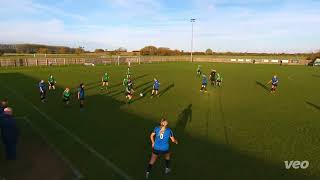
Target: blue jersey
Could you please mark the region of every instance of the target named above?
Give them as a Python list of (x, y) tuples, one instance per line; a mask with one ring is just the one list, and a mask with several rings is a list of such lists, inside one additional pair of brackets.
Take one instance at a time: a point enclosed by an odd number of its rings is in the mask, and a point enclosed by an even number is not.
[(160, 85), (160, 82), (157, 80), (155, 81), (154, 82), (153, 88), (155, 89), (159, 89)]
[(272, 80), (272, 84), (276, 85), (276, 83), (277, 85), (279, 81), (278, 78), (273, 77)]
[(159, 126), (154, 129), (155, 137), (154, 149), (156, 150), (163, 151), (168, 151), (169, 149), (169, 143), (170, 137), (173, 137), (173, 133), (170, 128), (166, 128), (164, 132), (161, 135), (161, 127)]
[(46, 86), (45, 83), (41, 83), (40, 81), (39, 86), (39, 90), (41, 91), (45, 91), (46, 90)]
[(202, 84), (207, 84), (207, 77), (203, 77), (202, 82)]
[(85, 93), (83, 88), (79, 88), (78, 90), (79, 94), (79, 98), (82, 99), (85, 97)]

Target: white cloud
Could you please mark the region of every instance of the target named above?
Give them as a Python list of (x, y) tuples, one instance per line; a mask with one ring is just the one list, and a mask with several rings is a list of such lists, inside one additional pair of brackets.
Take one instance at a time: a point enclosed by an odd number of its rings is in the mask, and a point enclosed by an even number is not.
[[(307, 51), (320, 48), (320, 38), (317, 31), (320, 27), (320, 14), (317, 8), (307, 8), (303, 6), (286, 5), (280, 9), (260, 11), (245, 5), (259, 2), (254, 0), (238, 1), (234, 0), (230, 1), (223, 0), (219, 1), (211, 0), (197, 1), (198, 4), (191, 9), (170, 10), (157, 0), (105, 0), (107, 6), (114, 9), (111, 12), (107, 10), (91, 13), (86, 17), (68, 12), (50, 5), (44, 5), (28, 0), (14, 0), (10, 1), (4, 0), (4, 6), (0, 7), (0, 11), (7, 8), (7, 12), (21, 12), (21, 14), (40, 14), (47, 13), (51, 15), (45, 21), (36, 19), (22, 20), (8, 20), (0, 22), (0, 42), (23, 42), (78, 46), (84, 46), (89, 49), (126, 47), (130, 50), (139, 49), (146, 45), (166, 46), (175, 49), (190, 50), (191, 25), (188, 20), (191, 16), (197, 18), (195, 25), (195, 50), (204, 50), (208, 48), (223, 51), (272, 51), (281, 52), (286, 50), (295, 51)], [(78, 23), (70, 24), (64, 21), (66, 17), (76, 19)], [(99, 18), (89, 15), (94, 13), (99, 14)], [(112, 19), (116, 22), (105, 22), (106, 19)], [(263, 0), (262, 2), (267, 3), (273, 0)], [(223, 6), (230, 6), (233, 8), (227, 8)]]

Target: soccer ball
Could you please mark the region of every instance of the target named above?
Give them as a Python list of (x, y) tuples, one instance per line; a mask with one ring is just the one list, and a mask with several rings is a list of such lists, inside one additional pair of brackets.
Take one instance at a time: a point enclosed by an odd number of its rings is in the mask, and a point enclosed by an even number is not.
[(140, 93), (141, 98), (143, 95), (143, 93)]
[(92, 63), (93, 68), (94, 66), (96, 65)]

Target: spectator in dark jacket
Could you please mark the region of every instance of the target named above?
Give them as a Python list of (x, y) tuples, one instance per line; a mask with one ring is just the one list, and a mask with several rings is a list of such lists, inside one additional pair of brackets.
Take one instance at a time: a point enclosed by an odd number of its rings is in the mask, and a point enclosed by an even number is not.
[(19, 134), (16, 122), (12, 115), (12, 109), (8, 107), (6, 109), (5, 107), (2, 117), (2, 119), (0, 123), (1, 131), (1, 136), (2, 142), (5, 148), (6, 159), (9, 160), (16, 160), (16, 148)]
[(1, 101), (0, 104), (0, 116), (3, 115), (4, 109), (7, 107), (8, 101), (5, 99)]

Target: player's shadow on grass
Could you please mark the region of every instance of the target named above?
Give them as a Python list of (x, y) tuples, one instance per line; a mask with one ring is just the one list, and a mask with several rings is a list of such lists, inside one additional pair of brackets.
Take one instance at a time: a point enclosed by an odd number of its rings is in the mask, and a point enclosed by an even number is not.
[(264, 89), (269, 92), (270, 90), (266, 85), (258, 81), (256, 81), (256, 84), (263, 88)]
[(183, 134), (188, 123), (192, 121), (192, 104), (190, 104), (179, 114), (177, 122), (175, 129), (176, 132), (179, 136), (179, 134)]
[(137, 80), (145, 77), (149, 75), (148, 74), (144, 74), (136, 77), (130, 78), (134, 81), (136, 81)]
[(135, 90), (138, 92), (135, 92), (140, 94), (141, 92), (143, 95), (144, 96), (135, 97), (134, 98), (132, 102), (132, 103), (140, 100), (146, 97), (152, 90), (153, 84), (146, 83), (148, 84), (149, 84), (149, 85), (140, 90), (138, 89)]
[[(0, 74), (0, 82), (6, 82), (7, 86), (16, 90), (39, 109), (70, 131), (103, 156), (109, 160), (135, 179), (143, 179), (144, 171), (151, 154), (151, 144), (148, 138), (154, 127), (158, 125), (159, 120), (145, 114), (137, 113), (121, 108), (124, 104), (116, 99), (103, 95), (95, 94), (86, 97), (85, 111), (80, 113), (77, 101), (71, 104), (69, 109), (65, 109), (63, 105), (59, 106), (58, 102), (61, 102), (62, 87), (57, 86), (55, 91), (59, 92), (44, 105), (40, 102), (37, 89), (31, 85), (39, 82), (39, 79), (33, 79), (20, 73)], [(227, 145), (223, 142), (201, 136), (201, 128), (197, 135), (186, 132), (180, 133), (191, 119), (192, 106), (191, 104), (180, 113), (176, 129), (176, 136), (179, 141), (179, 145), (172, 145), (173, 158), (172, 165), (173, 172), (169, 175), (168, 179), (235, 180), (235, 179), (252, 180), (318, 180), (317, 169), (315, 169), (313, 174), (301, 170), (287, 170), (283, 162), (288, 159), (269, 158), (262, 154), (270, 151), (251, 153), (252, 148), (244, 145), (236, 144)], [(102, 160), (88, 150), (81, 144), (77, 143), (74, 138), (50, 121), (46, 119), (34, 109), (28, 106), (17, 96), (10, 102), (15, 102), (15, 109), (31, 114), (30, 119), (37, 124), (62, 153), (74, 162), (77, 167), (83, 170), (88, 179), (120, 179), (108, 165), (104, 164)], [(163, 173), (163, 167), (160, 160), (152, 170), (152, 179), (158, 180), (167, 178)], [(145, 111), (156, 107), (148, 106)], [(173, 129), (172, 122), (169, 126)], [(219, 133), (212, 129), (213, 133)]]
[(173, 83), (169, 85), (162, 90), (160, 88), (160, 95), (158, 96), (163, 96), (165, 94), (176, 85)]
[[(95, 86), (98, 84), (101, 84), (101, 81), (94, 81), (96, 82), (92, 82), (87, 84), (85, 82), (81, 82), (84, 83), (86, 87)], [(79, 82), (79, 84), (80, 84), (80, 83)]]
[(308, 101), (305, 101), (305, 103), (314, 108), (318, 110), (320, 110), (320, 106), (319, 106)]
[(142, 87), (153, 82), (154, 81), (150, 81), (140, 84), (134, 88), (137, 90), (141, 87)]

